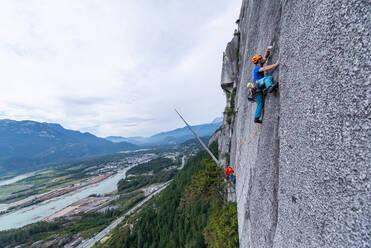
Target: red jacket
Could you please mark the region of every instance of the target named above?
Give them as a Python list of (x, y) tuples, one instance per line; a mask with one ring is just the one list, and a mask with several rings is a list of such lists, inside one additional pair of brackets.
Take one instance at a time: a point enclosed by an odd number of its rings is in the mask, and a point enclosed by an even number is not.
[(225, 171), (226, 175), (233, 175), (234, 173), (234, 169), (232, 167), (228, 166), (226, 169), (226, 173)]

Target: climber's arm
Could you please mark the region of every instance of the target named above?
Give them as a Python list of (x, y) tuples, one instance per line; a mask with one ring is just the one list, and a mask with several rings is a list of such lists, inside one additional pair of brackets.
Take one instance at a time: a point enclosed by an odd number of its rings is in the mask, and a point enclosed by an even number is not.
[(270, 50), (272, 49), (272, 46), (268, 46), (268, 47), (265, 54), (264, 58), (261, 60), (262, 64), (264, 64), (267, 60), (270, 54)]
[(259, 72), (266, 71), (267, 71), (276, 67), (280, 64), (279, 63), (277, 60), (277, 63), (263, 67), (260, 69), (259, 68)]

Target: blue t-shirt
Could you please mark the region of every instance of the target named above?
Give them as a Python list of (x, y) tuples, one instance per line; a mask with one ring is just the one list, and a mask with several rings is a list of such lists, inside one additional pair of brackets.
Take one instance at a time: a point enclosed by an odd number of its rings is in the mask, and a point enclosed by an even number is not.
[(264, 71), (260, 72), (259, 71), (262, 67), (263, 69), (263, 67), (256, 65), (255, 70), (254, 68), (253, 80), (254, 82), (260, 80), (260, 79), (264, 78)]

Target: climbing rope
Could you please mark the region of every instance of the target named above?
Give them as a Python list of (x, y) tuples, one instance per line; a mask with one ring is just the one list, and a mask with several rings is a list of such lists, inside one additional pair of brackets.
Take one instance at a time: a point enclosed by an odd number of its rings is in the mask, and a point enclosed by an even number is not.
[[(256, 125), (256, 128), (253, 134), (250, 138), (245, 141), (245, 140), (241, 138), (237, 140), (237, 145), (235, 155), (234, 161), (234, 165), (235, 165), (237, 160), (237, 156), (239, 153), (240, 146), (244, 144), (250, 144), (255, 138), (259, 130), (259, 126), (261, 125)], [(246, 180), (245, 179), (243, 185), (242, 190), (245, 186), (245, 184)], [(241, 193), (238, 201), (242, 200), (241, 199), (242, 193)], [(236, 169), (236, 166), (231, 167), (234, 169)], [(235, 192), (236, 194), (236, 191)]]
[[(237, 156), (239, 152), (240, 145), (245, 144), (250, 144), (255, 138), (259, 130), (259, 126), (261, 125), (256, 125), (256, 128), (252, 136), (246, 141), (245, 140), (241, 138), (237, 140), (237, 145), (235, 154), (234, 165), (235, 165), (237, 160)], [(236, 170), (236, 166), (230, 166), (235, 170)], [(245, 187), (245, 183), (244, 181), (243, 188)], [(237, 195), (235, 189), (234, 193)], [(264, 111), (263, 114), (264, 116)]]
[[(234, 163), (236, 163), (237, 157), (239, 150), (240, 145), (245, 144), (249, 144), (253, 141), (256, 136), (258, 132), (259, 128), (260, 125), (256, 125), (256, 128), (252, 136), (246, 141), (245, 140), (241, 138), (237, 140), (237, 147), (235, 155)], [(235, 169), (237, 167), (235, 166), (231, 168)]]

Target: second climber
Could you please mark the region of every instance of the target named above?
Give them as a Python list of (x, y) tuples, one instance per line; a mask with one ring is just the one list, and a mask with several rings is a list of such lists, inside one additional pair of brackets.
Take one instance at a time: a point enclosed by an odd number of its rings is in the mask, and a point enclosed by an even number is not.
[(235, 192), (236, 188), (236, 178), (234, 174), (234, 169), (230, 166), (229, 165), (226, 169), (225, 173), (226, 173), (228, 179), (231, 181), (232, 185), (232, 192)]

